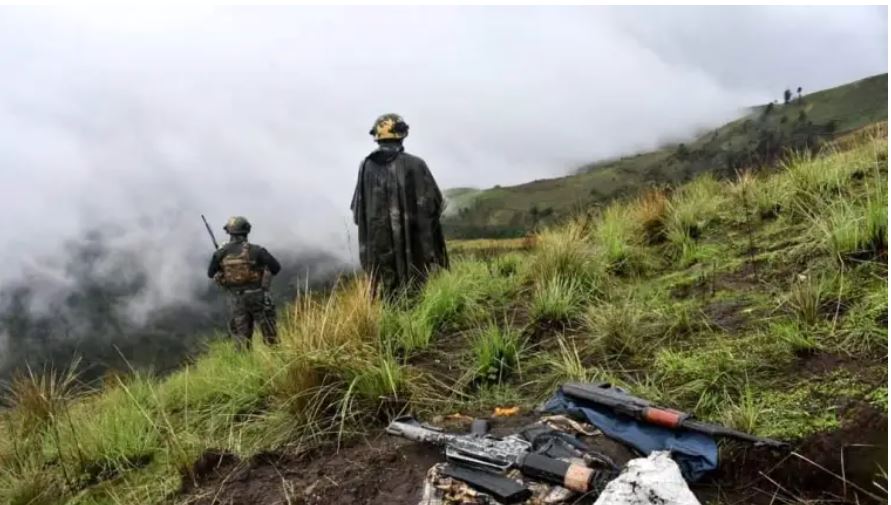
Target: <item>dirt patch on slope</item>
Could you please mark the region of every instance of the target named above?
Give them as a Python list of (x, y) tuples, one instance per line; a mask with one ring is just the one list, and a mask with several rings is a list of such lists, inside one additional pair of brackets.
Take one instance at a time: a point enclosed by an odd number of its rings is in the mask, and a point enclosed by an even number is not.
[[(196, 474), (195, 482), (184, 487), (183, 492), (189, 495), (187, 503), (197, 505), (274, 505), (299, 504), (310, 505), (351, 504), (387, 504), (416, 503), (428, 468), (442, 458), (435, 448), (387, 437), (379, 437), (339, 451), (313, 452), (300, 456), (280, 454), (262, 454), (245, 461), (231, 456), (219, 460), (219, 464)], [(205, 455), (198, 461), (215, 459)]]
[[(244, 461), (231, 454), (207, 451), (194, 463), (191, 476), (184, 477), (181, 493), (187, 496), (184, 502), (193, 505), (321, 505), (344, 504), (367, 505), (415, 505), (420, 497), (426, 472), (434, 464), (443, 460), (442, 449), (381, 434), (357, 441), (351, 447), (322, 449), (299, 455), (264, 453)], [(492, 435), (503, 436), (534, 421), (534, 416), (523, 415), (493, 420)], [(469, 428), (469, 419), (433, 419), (434, 423), (456, 432), (466, 432)]]
[(778, 500), (823, 499), (841, 503), (872, 503), (887, 502), (875, 498), (886, 496), (882, 489), (887, 489), (887, 477), (883, 476), (881, 469), (885, 468), (888, 450), (888, 419), (886, 414), (865, 403), (854, 403), (843, 415), (842, 429), (813, 435), (795, 445), (792, 451), (779, 452), (765, 448), (747, 447), (732, 451), (721, 463), (715, 481), (717, 486), (747, 492), (751, 502)]
[(743, 328), (749, 323), (751, 310), (745, 300), (738, 300), (721, 300), (710, 303), (703, 308), (703, 312), (711, 324), (721, 330), (729, 333), (733, 333), (737, 332)]

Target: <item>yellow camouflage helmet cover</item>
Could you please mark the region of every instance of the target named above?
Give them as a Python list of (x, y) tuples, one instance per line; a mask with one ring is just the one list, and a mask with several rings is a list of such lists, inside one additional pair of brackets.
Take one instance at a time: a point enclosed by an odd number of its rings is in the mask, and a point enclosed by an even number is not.
[(369, 133), (373, 136), (376, 141), (385, 140), (393, 140), (404, 139), (408, 134), (409, 126), (399, 114), (390, 113), (379, 116), (375, 122)]
[(239, 216), (232, 216), (223, 227), (224, 231), (231, 235), (247, 235), (251, 230), (251, 224), (245, 217)]

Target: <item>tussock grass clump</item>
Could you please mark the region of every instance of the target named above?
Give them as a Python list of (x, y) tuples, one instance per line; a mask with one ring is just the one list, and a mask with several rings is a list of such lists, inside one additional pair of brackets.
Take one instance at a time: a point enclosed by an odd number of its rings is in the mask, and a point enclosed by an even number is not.
[(811, 202), (820, 195), (827, 195), (839, 190), (844, 184), (851, 167), (839, 162), (839, 153), (830, 156), (813, 154), (806, 152), (796, 152), (790, 154), (781, 166), (790, 182), (797, 196)]
[(822, 348), (816, 333), (800, 326), (796, 321), (780, 321), (770, 325), (767, 332), (770, 337), (775, 338), (781, 343), (786, 346), (795, 354), (804, 354), (814, 352)]
[[(522, 279), (518, 273), (523, 266), (518, 256), (493, 265), (480, 260), (467, 259), (456, 261), (450, 270), (441, 270), (432, 276), (419, 294), (416, 304), (412, 306), (406, 299), (400, 303), (388, 304), (384, 309), (382, 321), (382, 336), (390, 348), (406, 356), (427, 349), (433, 342), (436, 333), (456, 331), (472, 327), (489, 314), (502, 312), (515, 301), (515, 297), (521, 286)], [(506, 272), (499, 272), (502, 267)]]
[(758, 433), (760, 431), (761, 420), (768, 411), (763, 407), (762, 403), (752, 387), (746, 382), (736, 396), (729, 396), (727, 400), (728, 407), (723, 410), (721, 417), (723, 424), (734, 429), (748, 433)]
[(222, 411), (235, 412), (249, 412), (261, 403), (272, 364), (263, 354), (241, 352), (228, 342), (219, 341), (212, 344), (204, 358), (174, 373), (158, 386), (156, 393), (161, 407), (172, 412), (181, 411), (201, 412), (211, 408), (218, 413)]
[(289, 350), (310, 351), (346, 345), (356, 345), (363, 342), (375, 341), (378, 337), (382, 315), (382, 303), (375, 294), (373, 283), (366, 277), (356, 277), (339, 283), (330, 295), (320, 298), (308, 295), (301, 296), (294, 305), (292, 317), (285, 319), (280, 326), (282, 346)]
[(494, 258), (489, 264), (489, 268), (492, 275), (503, 277), (509, 277), (517, 275), (522, 275), (525, 260), (526, 256), (518, 253), (508, 253)]
[(827, 250), (840, 261), (875, 258), (887, 250), (887, 225), (888, 221), (887, 210), (887, 187), (883, 185), (871, 186), (864, 201), (841, 199), (832, 203), (820, 213), (809, 216), (814, 225), (815, 239), (824, 245)]
[(727, 395), (738, 392), (742, 379), (746, 377), (748, 372), (756, 367), (753, 361), (741, 351), (728, 345), (690, 350), (661, 349), (657, 352), (654, 364), (655, 370), (663, 387), (674, 400), (675, 404), (682, 406), (691, 405), (696, 414), (708, 416), (720, 410), (724, 403)]
[(569, 322), (577, 318), (581, 313), (585, 296), (585, 291), (581, 283), (571, 278), (553, 277), (542, 283), (538, 283), (534, 286), (530, 306), (530, 315), (534, 320), (542, 322)]
[(648, 244), (656, 244), (665, 240), (665, 222), (669, 207), (669, 199), (664, 189), (649, 189), (641, 196), (632, 202), (629, 207), (630, 218), (636, 223), (643, 236), (644, 242)]
[(501, 326), (494, 322), (490, 322), (479, 330), (474, 338), (472, 348), (474, 359), (474, 376), (476, 380), (486, 382), (500, 382), (510, 374), (520, 369), (525, 344), (519, 331), (508, 324)]
[(385, 345), (394, 352), (409, 356), (426, 349), (431, 345), (435, 330), (424, 320), (415, 316), (412, 311), (387, 310), (382, 322), (382, 333)]
[(396, 416), (407, 408), (412, 398), (422, 394), (427, 386), (424, 378), (409, 368), (402, 365), (391, 356), (385, 353), (377, 353), (364, 358), (354, 359), (344, 370), (346, 390), (341, 401), (341, 416), (344, 420), (355, 417), (355, 422), (359, 422), (363, 419), (384, 417), (389, 418)]
[(59, 503), (59, 497), (65, 495), (65, 484), (63, 480), (42, 468), (42, 462), (35, 456), (17, 461), (15, 465), (6, 465), (0, 466), (0, 502), (12, 505), (55, 505)]
[(625, 274), (641, 271), (643, 262), (642, 237), (642, 223), (638, 221), (626, 205), (615, 203), (606, 208), (596, 221), (590, 237), (607, 268), (610, 272), (618, 274)]
[(625, 295), (615, 299), (589, 307), (584, 318), (585, 324), (591, 339), (589, 348), (592, 352), (617, 358), (622, 357), (630, 358), (635, 355), (644, 355), (661, 343), (664, 330), (661, 326), (659, 312), (645, 305), (643, 301), (631, 295)]
[(805, 207), (812, 207), (819, 204), (824, 199), (843, 192), (853, 179), (862, 178), (875, 172), (883, 160), (879, 156), (878, 152), (887, 152), (887, 139), (874, 139), (855, 148), (842, 151), (832, 150), (818, 154), (803, 152), (790, 154), (782, 166), (796, 195)]
[(121, 382), (118, 387), (96, 398), (94, 402), (75, 405), (68, 415), (69, 419), (59, 424), (60, 455), (76, 470), (72, 474), (85, 474), (87, 479), (99, 479), (111, 477), (126, 470), (148, 464), (161, 444), (159, 438), (163, 423), (152, 415), (157, 409), (157, 403), (151, 388), (151, 383), (147, 377), (137, 376), (125, 382)]
[(830, 315), (825, 313), (837, 291), (839, 281), (836, 275), (832, 274), (809, 276), (800, 275), (793, 283), (788, 294), (786, 303), (796, 317), (800, 326), (804, 328), (812, 327), (824, 320), (826, 315)]
[(428, 280), (421, 293), (419, 302), (414, 312), (416, 317), (423, 321), (425, 330), (434, 331), (442, 329), (454, 329), (469, 325), (478, 319), (485, 311), (481, 303), (485, 293), (485, 285), (489, 278), (489, 273), (484, 263), (476, 261), (461, 261), (455, 263), (450, 270), (441, 270)]
[(673, 194), (668, 204), (668, 211), (665, 224), (666, 238), (676, 252), (682, 257), (685, 251), (691, 248), (709, 223), (716, 218), (721, 207), (724, 202), (724, 193), (722, 185), (710, 175), (703, 175), (698, 177), (692, 182), (682, 187)]
[(537, 245), (531, 256), (527, 274), (533, 282), (543, 282), (556, 277), (575, 280), (587, 288), (595, 288), (605, 276), (606, 266), (591, 242), (588, 227), (582, 219), (576, 219), (562, 227), (545, 230), (537, 236)]
[(25, 430), (34, 430), (39, 429), (59, 415), (68, 403), (76, 398), (80, 391), (78, 380), (77, 369), (79, 361), (75, 359), (67, 369), (59, 372), (48, 370), (41, 374), (35, 374), (30, 367), (14, 376), (9, 384), (4, 387), (4, 398), (11, 408), (15, 410)]
[(750, 170), (739, 173), (737, 179), (730, 187), (730, 194), (737, 209), (742, 212), (747, 212), (763, 220), (776, 218), (790, 203), (793, 194), (788, 183), (788, 179), (779, 177), (760, 177)]
[(557, 335), (558, 351), (543, 355), (539, 360), (542, 370), (542, 378), (539, 382), (543, 390), (549, 393), (553, 391), (561, 384), (567, 382), (587, 382), (593, 379), (593, 374), (583, 362), (582, 354), (574, 343), (561, 335)]
[(888, 293), (887, 278), (883, 277), (869, 283), (861, 299), (856, 302), (846, 314), (837, 335), (835, 345), (840, 351), (851, 354), (870, 354), (879, 352), (887, 355), (888, 343)]

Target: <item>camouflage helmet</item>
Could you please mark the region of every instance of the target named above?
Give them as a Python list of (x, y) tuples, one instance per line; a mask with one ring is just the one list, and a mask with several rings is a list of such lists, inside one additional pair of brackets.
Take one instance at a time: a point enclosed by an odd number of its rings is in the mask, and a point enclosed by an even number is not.
[(393, 140), (404, 139), (408, 134), (409, 127), (402, 117), (397, 114), (390, 113), (379, 116), (375, 122), (369, 133), (373, 136), (376, 141), (387, 140)]
[(247, 235), (251, 230), (251, 224), (245, 217), (239, 216), (235, 216), (230, 218), (223, 227), (224, 231), (231, 235)]

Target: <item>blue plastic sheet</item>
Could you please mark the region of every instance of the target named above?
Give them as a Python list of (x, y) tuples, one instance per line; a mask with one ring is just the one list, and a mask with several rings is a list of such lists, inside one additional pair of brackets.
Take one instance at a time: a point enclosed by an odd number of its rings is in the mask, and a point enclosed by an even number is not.
[(563, 413), (586, 419), (610, 438), (623, 442), (633, 447), (645, 455), (661, 450), (670, 451), (672, 457), (679, 466), (684, 477), (689, 482), (694, 482), (708, 472), (717, 468), (718, 460), (717, 444), (711, 436), (687, 430), (676, 430), (644, 423), (625, 415), (616, 413), (609, 408), (580, 399), (568, 397), (559, 391), (542, 408), (548, 413)]

